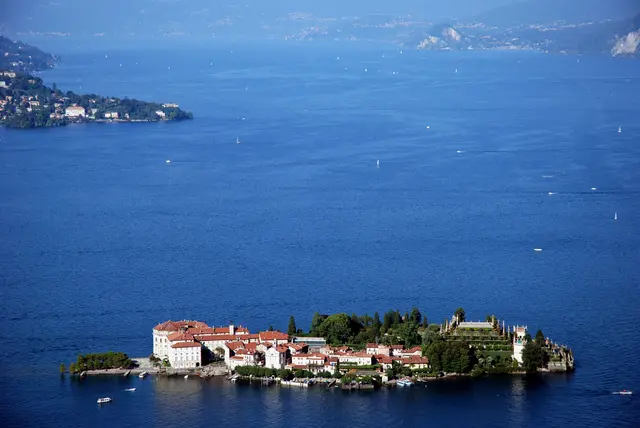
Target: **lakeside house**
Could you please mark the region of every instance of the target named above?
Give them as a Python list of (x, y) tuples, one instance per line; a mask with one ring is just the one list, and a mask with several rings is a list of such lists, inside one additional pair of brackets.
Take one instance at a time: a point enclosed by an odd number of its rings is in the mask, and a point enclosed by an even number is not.
[(80, 106), (70, 106), (65, 109), (65, 116), (72, 118), (84, 117), (86, 115), (85, 108)]
[(170, 321), (156, 325), (153, 329), (153, 354), (163, 360), (167, 359), (173, 368), (197, 368), (211, 360), (213, 356), (223, 359), (229, 369), (233, 370), (240, 366), (259, 366), (274, 369), (308, 370), (316, 374), (325, 371), (332, 373), (341, 365), (352, 367), (360, 366), (369, 367), (375, 364), (380, 364), (382, 368), (390, 367), (393, 361), (410, 368), (429, 368), (429, 360), (422, 356), (420, 347), (406, 349), (401, 345), (388, 346), (368, 343), (364, 351), (355, 351), (347, 346), (328, 346), (323, 338), (310, 338), (316, 346), (312, 347), (302, 337), (294, 338), (280, 331), (263, 331), (253, 334), (245, 327), (232, 325), (224, 327), (210, 327), (204, 322), (192, 320)]

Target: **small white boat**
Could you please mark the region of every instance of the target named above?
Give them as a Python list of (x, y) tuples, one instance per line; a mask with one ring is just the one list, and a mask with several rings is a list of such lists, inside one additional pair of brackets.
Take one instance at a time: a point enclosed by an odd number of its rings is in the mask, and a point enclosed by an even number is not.
[(627, 390), (623, 390), (621, 391), (617, 391), (613, 392), (613, 394), (618, 395), (631, 395), (634, 393), (631, 391)]
[(139, 378), (144, 379), (147, 375), (148, 373), (145, 371), (144, 371), (139, 374)]
[(596, 187), (592, 187), (591, 189), (592, 191), (596, 191), (598, 189)]
[(164, 162), (167, 164), (170, 164), (171, 162), (172, 161), (168, 159)]
[(109, 397), (105, 397), (103, 398), (99, 398), (97, 401), (98, 404), (102, 404), (111, 402), (113, 400)]
[(380, 161), (378, 160), (377, 160), (377, 165), (378, 169), (380, 165)]
[(554, 195), (557, 193), (555, 192), (548, 192), (548, 195)]
[(401, 379), (396, 382), (396, 384), (397, 386), (402, 387), (408, 387), (413, 385), (413, 382), (409, 379)]
[(622, 133), (622, 128), (623, 127), (619, 126), (618, 131), (618, 133)]
[(240, 144), (240, 142), (239, 138), (236, 138), (236, 144)]
[(188, 374), (184, 376), (184, 379), (188, 379), (189, 375)]
[(542, 252), (542, 249), (540, 248), (534, 248), (534, 251), (537, 252)]
[(457, 150), (456, 153), (461, 154), (465, 153), (465, 151), (463, 150)]
[(614, 220), (617, 220), (618, 219), (617, 212), (615, 212), (614, 215)]
[(133, 388), (132, 388), (125, 389), (125, 391), (129, 392), (133, 392), (137, 390), (136, 389), (135, 387)]

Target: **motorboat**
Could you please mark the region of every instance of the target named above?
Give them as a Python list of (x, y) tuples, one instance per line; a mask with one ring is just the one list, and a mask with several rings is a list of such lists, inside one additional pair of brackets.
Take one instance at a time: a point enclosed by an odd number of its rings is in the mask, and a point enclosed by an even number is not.
[(141, 372), (138, 376), (139, 378), (143, 379), (149, 374), (145, 371)]
[(408, 387), (413, 385), (413, 383), (410, 379), (406, 378), (408, 379), (401, 379), (396, 382), (396, 385), (400, 387)]
[(136, 389), (135, 387), (133, 388), (132, 388), (125, 389), (125, 391), (129, 392), (133, 392), (137, 390)]
[(184, 379), (188, 379), (189, 375), (188, 374), (184, 376)]
[(109, 397), (105, 397), (103, 398), (99, 398), (97, 401), (98, 404), (103, 404), (111, 402), (113, 400)]
[(626, 390), (623, 390), (619, 391), (613, 392), (613, 394), (618, 395), (632, 395), (633, 393), (632, 391)]

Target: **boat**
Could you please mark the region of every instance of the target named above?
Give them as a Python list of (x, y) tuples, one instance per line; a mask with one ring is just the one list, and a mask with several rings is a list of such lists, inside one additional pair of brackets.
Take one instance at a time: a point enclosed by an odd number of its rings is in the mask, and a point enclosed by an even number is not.
[(240, 142), (239, 138), (236, 138), (236, 144), (240, 144)]
[(172, 161), (168, 159), (164, 162), (167, 164), (170, 164), (171, 162)]
[(540, 248), (534, 248), (534, 251), (536, 252), (540, 252), (543, 250)]
[(378, 159), (377, 161), (377, 167), (381, 166), (380, 165), (380, 161)]
[(619, 126), (618, 131), (618, 133), (622, 133), (622, 128), (623, 127)]
[(615, 212), (614, 215), (614, 220), (617, 220), (618, 219), (617, 212)]
[(132, 388), (125, 389), (125, 391), (129, 392), (133, 392), (137, 390), (136, 389), (135, 387), (133, 388)]
[(189, 375), (188, 374), (184, 376), (184, 379), (188, 379)]
[(557, 193), (555, 192), (548, 192), (548, 195), (552, 196), (550, 195), (554, 195)]
[(138, 377), (142, 379), (144, 379), (147, 375), (148, 373), (145, 371), (144, 371), (140, 373)]
[(109, 397), (105, 397), (103, 398), (99, 398), (97, 401), (98, 404), (102, 404), (111, 402), (113, 400)]
[(626, 390), (620, 390), (622, 391), (617, 391), (613, 392), (613, 394), (618, 395), (632, 395), (633, 393), (632, 391)]
[(413, 385), (413, 383), (410, 378), (409, 380), (408, 378), (406, 379), (401, 379), (396, 382), (396, 385), (400, 387), (409, 387)]

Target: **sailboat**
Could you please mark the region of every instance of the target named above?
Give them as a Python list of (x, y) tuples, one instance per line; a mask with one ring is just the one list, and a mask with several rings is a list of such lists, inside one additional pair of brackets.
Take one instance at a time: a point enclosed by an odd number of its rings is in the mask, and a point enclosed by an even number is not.
[(617, 220), (618, 219), (617, 212), (615, 212), (614, 216), (614, 220)]
[(240, 141), (238, 137), (236, 139), (236, 144), (240, 144)]
[(622, 133), (622, 128), (623, 127), (619, 126), (618, 131), (618, 133)]
[(378, 160), (377, 160), (377, 165), (378, 169), (380, 165), (380, 161)]

